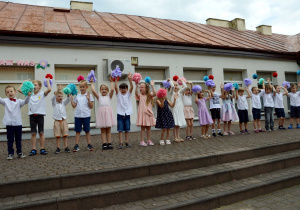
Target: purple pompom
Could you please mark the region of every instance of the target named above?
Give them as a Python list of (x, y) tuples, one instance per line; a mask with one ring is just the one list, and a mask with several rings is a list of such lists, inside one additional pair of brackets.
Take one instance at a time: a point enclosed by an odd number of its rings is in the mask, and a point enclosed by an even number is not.
[[(47, 87), (48, 87), (47, 83), (47, 79), (45, 77), (44, 80), (44, 86)], [(51, 88), (53, 84), (53, 83), (52, 79), (50, 79), (49, 81)]]
[(245, 86), (247, 87), (252, 84), (252, 80), (249, 78), (245, 78), (244, 81)]
[(195, 85), (194, 87), (193, 85), (192, 92), (194, 93), (201, 92), (202, 91), (202, 87), (199, 85)]
[(215, 86), (215, 84), (212, 79), (210, 79), (206, 81), (205, 84), (206, 86), (213, 87)]
[(165, 80), (162, 82), (164, 87), (165, 88), (167, 89), (171, 87), (169, 86), (171, 86), (169, 81), (167, 80)]
[(115, 78), (120, 77), (118, 78), (122, 77), (122, 72), (118, 66), (115, 70), (113, 70), (111, 74), (112, 78)]
[(228, 83), (224, 85), (224, 89), (225, 91), (229, 91), (232, 90), (233, 86), (233, 84), (232, 83)]
[(96, 82), (97, 80), (95, 76), (95, 74), (94, 70), (91, 70), (90, 73), (89, 72), (86, 79), (89, 83), (92, 77), (93, 79), (93, 81)]
[(290, 83), (286, 81), (285, 80), (282, 84), (282, 86), (287, 88), (288, 90), (290, 87)]

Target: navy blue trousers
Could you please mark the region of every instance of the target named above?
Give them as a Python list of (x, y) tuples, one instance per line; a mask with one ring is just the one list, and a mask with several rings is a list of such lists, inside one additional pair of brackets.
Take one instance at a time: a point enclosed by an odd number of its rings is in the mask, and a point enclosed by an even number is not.
[(14, 139), (16, 143), (17, 153), (17, 154), (22, 153), (22, 143), (21, 145), (22, 137), (22, 125), (18, 126), (6, 126), (7, 132), (7, 140), (8, 154), (10, 154), (14, 155), (14, 147), (13, 149)]

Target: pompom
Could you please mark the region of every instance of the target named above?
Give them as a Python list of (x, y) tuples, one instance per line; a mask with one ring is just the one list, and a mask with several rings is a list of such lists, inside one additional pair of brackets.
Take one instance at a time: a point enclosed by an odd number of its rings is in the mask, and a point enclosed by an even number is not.
[(233, 84), (232, 83), (228, 83), (224, 85), (224, 89), (225, 91), (229, 91), (232, 90), (233, 86)]
[(210, 79), (209, 78), (208, 76), (204, 76), (203, 79), (205, 82)]
[(173, 77), (173, 81), (176, 81), (180, 78), (176, 75), (174, 76)]
[(259, 81), (259, 85), (262, 85), (265, 80), (264, 78), (260, 78)]
[(253, 74), (253, 79), (257, 79), (258, 77), (258, 75), (257, 74)]
[(167, 80), (165, 80), (162, 82), (164, 87), (165, 88), (167, 89), (171, 87), (170, 82)]
[(252, 80), (249, 78), (245, 78), (244, 81), (245, 86), (247, 87), (252, 84)]
[[(48, 87), (47, 83), (47, 79), (45, 77), (44, 80), (44, 86), (47, 87)], [(51, 88), (53, 86), (53, 82), (51, 78), (49, 81)]]
[(298, 70), (297, 73), (297, 75), (300, 75), (300, 70)]
[(282, 86), (287, 88), (288, 90), (290, 87), (290, 83), (286, 81), (285, 80), (282, 84)]
[(277, 71), (276, 73), (275, 71), (272, 75), (273, 77), (277, 77), (278, 75)]
[(196, 85), (192, 87), (192, 92), (194, 93), (201, 92), (202, 91), (202, 87), (200, 85)]
[(29, 91), (30, 92), (33, 92), (34, 88), (34, 84), (30, 81), (25, 81), (22, 86), (21, 88), (21, 92), (26, 96), (28, 96)]
[(237, 89), (238, 91), (239, 87), (238, 83), (233, 83), (233, 87), (234, 87), (236, 91)]
[(134, 73), (132, 77), (132, 79), (137, 85), (139, 83), (142, 78), (141, 74), (139, 73)]
[(209, 75), (209, 79), (214, 80), (214, 76), (213, 75)]
[(116, 69), (112, 71), (111, 76), (113, 78), (122, 77), (122, 72), (118, 66)]
[(97, 80), (95, 76), (95, 74), (94, 70), (91, 70), (89, 74), (88, 72), (87, 79), (86, 79), (89, 83), (91, 80), (92, 77), (93, 79), (93, 81), (96, 82)]
[(80, 82), (82, 80), (84, 80), (84, 77), (81, 75), (77, 77), (77, 81)]
[(157, 97), (160, 98), (165, 98), (167, 95), (167, 90), (162, 88), (160, 88), (157, 92)]
[[(119, 77), (117, 77), (117, 81), (119, 81)], [(113, 78), (114, 83), (115, 82), (115, 78)]]
[(178, 79), (178, 84), (180, 85), (184, 84), (182, 82), (186, 83), (186, 79), (183, 77), (182, 77)]
[(210, 79), (206, 81), (205, 84), (206, 86), (213, 87), (215, 86), (215, 84), (212, 79)]
[(45, 78), (48, 78), (53, 79), (53, 76), (50, 74), (46, 74)]
[(145, 76), (145, 82), (149, 84), (151, 80), (151, 78), (147, 76), (146, 78)]
[(63, 89), (63, 92), (67, 95), (72, 93), (70, 92), (72, 92), (70, 88), (67, 87)]
[(73, 95), (77, 95), (77, 89), (75, 85), (71, 83), (69, 84), (68, 84), (66, 88), (69, 88), (71, 90), (71, 94)]

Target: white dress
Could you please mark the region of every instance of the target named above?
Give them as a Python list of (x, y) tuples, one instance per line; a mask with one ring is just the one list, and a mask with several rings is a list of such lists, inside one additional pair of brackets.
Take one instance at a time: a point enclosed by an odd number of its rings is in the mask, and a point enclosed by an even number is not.
[[(187, 87), (187, 85), (183, 82), (182, 81), (183, 87), (178, 92), (178, 97), (176, 101), (175, 105), (172, 110), (173, 118), (174, 118), (175, 126), (186, 126), (186, 121), (184, 115), (184, 107), (182, 97), (184, 92)], [(171, 86), (170, 91), (169, 93), (171, 98), (171, 102), (175, 101), (174, 100), (174, 97), (176, 93), (175, 93), (174, 89), (174, 85), (172, 81), (170, 81)]]

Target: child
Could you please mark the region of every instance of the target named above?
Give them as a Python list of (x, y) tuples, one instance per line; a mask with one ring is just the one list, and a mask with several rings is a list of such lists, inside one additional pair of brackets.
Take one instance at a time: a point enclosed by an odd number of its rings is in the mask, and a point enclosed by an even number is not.
[[(49, 154), (48, 153), (44, 147), (45, 147), (44, 126), (44, 117), (46, 113), (45, 107), (46, 109), (45, 100), (46, 96), (51, 92), (50, 79), (51, 78), (47, 78), (47, 89), (45, 92), (41, 91), (42, 84), (41, 81), (37, 80), (33, 80), (34, 87), (34, 91), (30, 98), (30, 100), (28, 106), (29, 111), (28, 114), (30, 118), (31, 136), (32, 145), (32, 149), (29, 154), (29, 156), (33, 156), (37, 154), (36, 147), (36, 140), (37, 126), (40, 138), (40, 154), (45, 155)], [(21, 87), (17, 90), (21, 93)]]
[(268, 85), (265, 85), (264, 80), (263, 83), (263, 90), (261, 90), (261, 91), (263, 98), (264, 105), (265, 119), (265, 127), (266, 131), (274, 131), (274, 104), (273, 95), (272, 91), (273, 87), (270, 82), (270, 78), (267, 79)]
[(61, 134), (63, 137), (65, 149), (65, 152), (70, 153), (70, 149), (68, 147), (67, 140), (68, 132), (69, 134), (68, 125), (66, 119), (67, 116), (66, 111), (66, 106), (70, 101), (70, 94), (64, 101), (63, 98), (63, 92), (61, 91), (62, 87), (63, 86), (59, 85), (58, 90), (54, 92), (54, 95), (51, 100), (52, 101), (53, 111), (54, 126), (53, 131), (54, 131), (54, 135), (56, 138), (56, 142), (57, 148), (55, 152), (55, 154), (59, 154), (61, 150), (60, 149), (60, 140)]
[(186, 140), (195, 140), (196, 138), (192, 136), (193, 130), (193, 126), (194, 110), (192, 106), (192, 94), (191, 90), (193, 86), (192, 82), (191, 84), (191, 88), (186, 88), (182, 98), (183, 98), (184, 110), (184, 116), (187, 124), (186, 131)]
[(187, 87), (183, 80), (182, 83), (183, 88), (181, 89), (179, 89), (177, 81), (173, 83), (169, 78), (168, 81), (169, 81), (171, 86), (170, 91), (171, 101), (173, 100), (175, 96), (178, 96), (176, 102), (175, 106), (173, 107), (172, 112), (174, 120), (175, 125), (174, 132), (174, 141), (177, 142), (182, 142), (185, 140), (181, 138), (180, 139), (179, 132), (180, 127), (187, 125), (186, 124), (186, 123), (184, 115), (184, 111), (183, 99), (182, 101), (183, 94)]
[(221, 95), (221, 94), (215, 92), (216, 88), (216, 86), (212, 87), (209, 86), (208, 88), (211, 92), (212, 99), (211, 97), (210, 102), (210, 110), (213, 122), (212, 125), (212, 136), (215, 137), (217, 136), (215, 130), (215, 123), (217, 119), (218, 127), (218, 136), (223, 137), (223, 135), (221, 132), (221, 126), (220, 122), (221, 116), (221, 105), (219, 100)]
[[(206, 139), (211, 138), (211, 136), (207, 134), (209, 127), (209, 125), (213, 123), (213, 121), (207, 109), (206, 105), (206, 101), (210, 99), (211, 97), (210, 91), (208, 90), (203, 91), (203, 89), (201, 92), (196, 94), (195, 101), (198, 107), (198, 114), (200, 126), (202, 126), (201, 129), (201, 138)], [(204, 92), (207, 92), (209, 97), (205, 98), (204, 97)]]
[[(231, 96), (230, 91), (226, 91), (224, 90), (224, 86), (222, 83), (221, 88), (222, 94), (221, 96), (223, 104), (222, 105), (222, 118), (224, 125), (224, 135), (235, 135), (231, 130), (231, 121), (235, 121), (238, 120), (238, 117), (233, 103), (232, 100), (234, 97), (234, 90), (233, 88), (233, 93)], [(226, 130), (228, 124), (228, 129), (226, 132)]]
[(122, 133), (125, 132), (125, 144), (127, 148), (131, 148), (132, 147), (129, 143), (129, 134), (131, 122), (130, 121), (130, 115), (133, 113), (132, 108), (131, 96), (133, 88), (132, 77), (132, 76), (129, 72), (128, 77), (130, 88), (128, 92), (128, 86), (125, 82), (119, 85), (119, 91), (117, 85), (117, 80), (115, 80), (115, 88), (117, 99), (117, 129), (119, 133), (119, 149), (121, 149), (125, 146), (123, 146)]
[(71, 97), (71, 104), (73, 108), (77, 108), (75, 110), (74, 118), (75, 116), (75, 126), (74, 131), (76, 132), (75, 141), (75, 145), (73, 151), (73, 152), (77, 152), (80, 150), (79, 147), (79, 142), (80, 134), (82, 130), (82, 126), (86, 134), (87, 144), (88, 142), (87, 148), (89, 151), (93, 151), (94, 149), (92, 145), (91, 146), (90, 128), (91, 110), (93, 107), (94, 99), (92, 95), (88, 92), (86, 92), (88, 88), (87, 81), (82, 79), (79, 83), (80, 90), (80, 94), (77, 94), (75, 98)]
[[(277, 116), (278, 119), (279, 117), (279, 124), (278, 129), (285, 130), (287, 129), (282, 125), (284, 125), (285, 117), (284, 107), (283, 102), (283, 95), (288, 95), (288, 92), (286, 88), (278, 85), (276, 85), (273, 87), (274, 97), (274, 102), (275, 112)], [(280, 90), (283, 89), (284, 91), (284, 93), (281, 93)]]
[[(5, 95), (8, 97), (4, 99), (0, 98), (0, 104), (2, 104), (5, 108), (4, 113), (3, 124), (6, 125), (7, 133), (7, 141), (8, 155), (7, 160), (13, 160), (14, 150), (13, 145), (15, 139), (16, 142), (17, 152), (18, 158), (24, 158), (27, 156), (22, 153), (22, 128), (21, 107), (22, 107), (29, 102), (31, 93), (30, 93), (26, 96), (25, 100), (17, 99), (15, 97), (17, 92), (15, 88), (12, 86), (8, 85), (5, 89)], [(21, 85), (19, 89), (23, 86)]]
[[(290, 127), (289, 125), (288, 129), (292, 129), (293, 123), (295, 118), (296, 118), (296, 122), (297, 124), (296, 128), (300, 129), (299, 121), (300, 117), (300, 100), (299, 95), (300, 97), (300, 91), (297, 92), (297, 86), (296, 84), (292, 84), (291, 87), (291, 91), (292, 92), (288, 93), (288, 97), (290, 97)], [(300, 82), (299, 81), (298, 86), (300, 86)]]
[[(146, 145), (152, 146), (155, 144), (150, 140), (151, 136), (151, 126), (153, 126), (156, 124), (154, 116), (152, 109), (152, 105), (151, 102), (152, 98), (156, 96), (156, 91), (154, 86), (154, 82), (153, 80), (149, 81), (153, 91), (154, 92), (150, 93), (150, 88), (148, 84), (142, 81), (139, 85), (138, 83), (135, 91), (135, 95), (138, 102), (139, 100), (138, 113), (136, 125), (141, 127), (141, 137), (140, 146), (148, 146)], [(147, 143), (145, 143), (144, 138), (145, 128), (147, 131)], [(140, 90), (140, 94), (138, 93), (138, 89)]]
[(157, 105), (158, 103), (157, 114), (157, 119), (155, 128), (163, 129), (162, 130), (160, 144), (161, 145), (165, 145), (164, 136), (165, 132), (167, 132), (166, 137), (166, 144), (171, 144), (171, 141), (169, 140), (170, 134), (170, 128), (172, 128), (175, 126), (173, 116), (169, 108), (169, 106), (174, 107), (176, 102), (176, 100), (178, 97), (178, 95), (176, 95), (175, 94), (173, 103), (166, 99), (167, 92), (165, 89), (161, 89), (157, 92), (157, 96), (158, 100), (156, 100)]
[[(244, 95), (244, 90), (243, 88), (238, 88), (240, 89), (236, 90), (236, 97), (238, 110), (239, 124), (240, 130), (240, 134), (250, 134), (249, 130), (248, 132), (247, 123), (249, 122), (248, 113), (248, 105), (247, 98), (251, 98), (251, 94), (247, 87), (245, 89), (247, 91), (248, 95)], [(245, 130), (243, 130), (243, 125), (244, 123)]]
[[(261, 115), (261, 102), (260, 98), (262, 95), (262, 93), (259, 93), (259, 89), (256, 87), (252, 87), (250, 94), (251, 94), (252, 104), (252, 113), (254, 121), (253, 120), (254, 131), (255, 133), (264, 132), (266, 132), (262, 129), (261, 128), (261, 121), (260, 123)], [(250, 86), (249, 84), (248, 88), (248, 90)]]
[(103, 85), (105, 84), (100, 85), (100, 96), (95, 90), (93, 78), (91, 80), (91, 86), (92, 92), (99, 102), (99, 104), (97, 112), (96, 123), (96, 127), (101, 129), (101, 134), (102, 146), (102, 150), (113, 149), (113, 147), (111, 143), (111, 127), (115, 126), (114, 116), (113, 111), (111, 105), (111, 99), (114, 93), (114, 86), (112, 77), (110, 77), (110, 85), (111, 89), (109, 92), (109, 88), (107, 85)]

